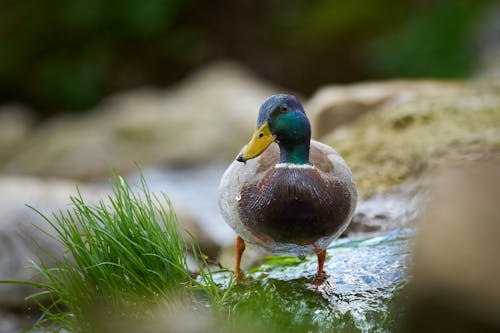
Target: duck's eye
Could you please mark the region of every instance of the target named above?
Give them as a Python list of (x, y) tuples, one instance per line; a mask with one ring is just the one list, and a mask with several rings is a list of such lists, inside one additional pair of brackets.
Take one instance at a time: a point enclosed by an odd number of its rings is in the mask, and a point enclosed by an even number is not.
[(258, 138), (262, 138), (264, 135), (264, 133), (260, 133), (258, 136)]
[(279, 109), (280, 111), (280, 112), (284, 113), (288, 111), (288, 107), (285, 103), (284, 105), (281, 105)]

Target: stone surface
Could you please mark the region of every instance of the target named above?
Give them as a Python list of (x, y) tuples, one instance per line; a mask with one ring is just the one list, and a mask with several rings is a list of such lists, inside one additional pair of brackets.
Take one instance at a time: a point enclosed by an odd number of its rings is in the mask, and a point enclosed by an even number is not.
[(8, 172), (82, 179), (107, 176), (110, 166), (121, 172), (133, 170), (135, 161), (142, 165), (163, 164), (174, 166), (199, 165), (215, 159), (231, 159), (248, 140), (255, 125), (258, 108), (264, 99), (278, 90), (252, 76), (248, 71), (232, 63), (219, 63), (198, 71), (174, 87), (164, 90), (145, 88), (108, 98), (92, 111), (80, 117), (61, 117), (48, 122), (39, 127), (28, 140), (18, 148), (18, 154), (10, 161), (4, 165), (3, 170)]
[[(0, 176), (0, 240), (0, 280), (30, 280), (34, 272), (29, 267), (33, 259), (36, 263), (39, 256), (49, 266), (55, 262), (48, 253), (56, 255), (62, 254), (64, 249), (59, 243), (42, 231), (43, 230), (53, 235), (51, 227), (36, 212), (25, 205), (29, 205), (35, 208), (45, 215), (50, 216), (52, 212), (63, 211), (70, 208), (70, 195), (76, 195), (76, 185), (74, 181), (59, 179), (43, 180), (29, 177), (11, 176)], [(208, 253), (216, 253), (218, 248), (214, 241), (201, 230), (196, 219), (187, 211), (183, 210), (181, 205), (175, 205), (181, 229), (188, 229), (199, 240), (201, 248)], [(22, 308), (25, 304), (24, 298), (33, 292), (32, 288), (17, 284), (0, 284), (0, 307), (11, 308)], [(109, 186), (99, 185), (77, 184), (86, 202), (95, 203), (106, 198), (110, 190)], [(186, 240), (191, 239), (186, 234)]]
[(18, 151), (18, 148), (27, 137), (34, 123), (34, 117), (31, 111), (25, 107), (17, 104), (8, 104), (0, 107), (0, 164), (6, 160)]
[(410, 296), (411, 304), (408, 320), (408, 332), (414, 332), (498, 332), (500, 328), (500, 270), (500, 243), (498, 239), (500, 232), (500, 211), (498, 205), (500, 194), (500, 162), (483, 162), (442, 170), (429, 204), (429, 208), (418, 221), (420, 226), (415, 245), (412, 288)]
[(3, 312), (0, 308), (0, 333), (15, 333), (24, 332), (28, 331), (32, 333), (43, 333), (38, 330), (32, 330), (30, 329), (39, 317), (40, 313), (33, 311), (30, 309), (22, 313), (15, 313), (7, 311)]
[[(58, 209), (64, 209), (69, 202), (69, 194), (75, 193), (75, 185), (60, 180), (40, 181), (35, 179), (1, 176), (0, 181), (0, 223), (0, 279), (25, 280), (30, 280), (34, 272), (29, 268), (31, 259), (36, 261), (39, 255), (50, 265), (54, 261), (43, 252), (41, 247), (54, 254), (62, 254), (63, 248), (37, 228), (50, 230), (41, 217), (25, 205), (29, 204), (39, 209), (43, 214), (48, 214)], [(24, 303), (23, 299), (32, 292), (32, 288), (23, 285), (5, 284), (0, 284), (0, 306), (7, 307), (21, 307)]]
[(430, 177), (422, 178), (417, 181), (410, 181), (398, 186), (390, 191), (385, 193), (378, 193), (366, 199), (359, 201), (351, 223), (341, 237), (357, 237), (369, 234), (377, 234), (414, 226), (414, 221), (422, 212), (425, 208), (428, 201), (428, 197)]
[(500, 92), (496, 81), (479, 81), (470, 83), (461, 91), (441, 91), (438, 84), (434, 88), (439, 94), (424, 96), (395, 104), (383, 105), (369, 113), (362, 115), (356, 122), (340, 127), (323, 137), (323, 141), (336, 149), (344, 158), (352, 170), (362, 198), (389, 190), (395, 186), (419, 175), (424, 171), (446, 163), (461, 163), (462, 161), (495, 158), (500, 157)]
[(464, 89), (464, 83), (445, 81), (417, 80), (413, 81), (394, 80), (392, 81), (359, 83), (347, 85), (333, 85), (324, 87), (318, 90), (306, 104), (305, 108), (311, 119), (313, 130), (313, 136), (320, 140), (334, 129), (340, 126), (353, 122), (365, 113), (376, 110), (382, 107), (403, 104), (413, 100), (427, 97), (444, 95), (452, 93), (461, 93)]

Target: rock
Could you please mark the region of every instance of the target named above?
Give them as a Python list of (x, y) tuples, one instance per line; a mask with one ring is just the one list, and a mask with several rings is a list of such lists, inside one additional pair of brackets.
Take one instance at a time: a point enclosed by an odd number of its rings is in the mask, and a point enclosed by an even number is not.
[(0, 163), (4, 162), (7, 159), (13, 154), (16, 153), (17, 148), (27, 137), (33, 125), (34, 117), (31, 111), (22, 105), (14, 104), (8, 104), (0, 107)]
[(398, 186), (392, 190), (386, 193), (378, 193), (364, 200), (359, 201), (351, 223), (341, 237), (358, 237), (368, 234), (379, 233), (384, 233), (398, 229), (412, 227), (416, 218), (420, 215), (425, 208), (428, 200), (430, 177), (423, 177), (417, 181), (410, 181)]
[[(64, 211), (71, 208), (70, 203), (70, 196), (76, 194), (76, 186), (73, 181), (58, 179), (44, 180), (28, 177), (0, 176), (0, 240), (0, 280), (31, 280), (34, 271), (28, 268), (32, 260), (36, 262), (40, 259), (49, 267), (54, 264), (54, 258), (48, 254), (62, 255), (64, 247), (48, 235), (54, 236), (54, 232), (44, 220), (33, 210), (25, 206), (28, 204), (47, 216), (50, 216), (52, 212)], [(189, 230), (200, 243), (201, 249), (212, 254), (217, 252), (218, 248), (212, 239), (203, 233), (196, 219), (173, 200), (181, 228)], [(0, 308), (20, 308), (25, 306), (24, 298), (33, 292), (33, 288), (18, 284), (0, 284)], [(83, 184), (79, 184), (78, 187), (85, 201), (91, 203), (96, 203), (106, 198), (110, 191), (109, 186)], [(186, 234), (186, 241), (190, 242), (190, 237)], [(48, 231), (49, 235), (43, 233)]]
[(215, 159), (231, 159), (247, 141), (255, 124), (257, 111), (262, 101), (277, 90), (257, 79), (244, 69), (229, 63), (219, 63), (195, 73), (174, 87), (164, 90), (145, 88), (108, 98), (88, 114), (78, 117), (65, 116), (52, 120), (39, 127), (27, 141), (18, 148), (19, 153), (3, 167), (6, 172), (85, 179), (107, 176), (110, 166), (121, 172), (134, 170), (134, 161), (142, 165), (161, 164), (172, 166), (200, 165)]
[(323, 141), (338, 150), (350, 166), (362, 197), (366, 198), (375, 193), (381, 193), (391, 189), (395, 186), (421, 174), (422, 172), (447, 163), (460, 163), (464, 161), (500, 157), (500, 97), (498, 86), (493, 82), (480, 81), (471, 83), (462, 90), (453, 91), (445, 84), (442, 90), (438, 84), (433, 85), (437, 94), (422, 96), (398, 103), (385, 104), (369, 113), (362, 115), (356, 122), (343, 126), (324, 136)]
[[(36, 179), (2, 176), (0, 180), (0, 223), (0, 280), (6, 279), (13, 280), (30, 280), (35, 271), (28, 268), (32, 259), (36, 261), (38, 255), (50, 266), (54, 262), (41, 248), (53, 254), (61, 254), (63, 250), (59, 243), (53, 240), (38, 229), (49, 230), (48, 226), (38, 214), (24, 205), (29, 204), (37, 208), (44, 214), (48, 214), (59, 209), (64, 209), (69, 202), (69, 195), (75, 192), (75, 186), (71, 183), (59, 180), (42, 181)], [(24, 303), (24, 298), (34, 290), (29, 286), (11, 284), (0, 284), (0, 307), (21, 307)]]
[(312, 124), (314, 137), (320, 140), (334, 129), (340, 126), (353, 122), (365, 113), (384, 107), (401, 104), (428, 96), (437, 96), (452, 93), (461, 93), (464, 89), (464, 85), (457, 82), (433, 81), (428, 80), (412, 81), (395, 80), (393, 81), (360, 83), (348, 85), (333, 85), (324, 87), (318, 90), (306, 104), (305, 108), (310, 116)]
[(420, 226), (414, 252), (413, 280), (411, 286), (409, 315), (405, 332), (496, 332), (500, 331), (500, 273), (500, 243), (498, 239), (500, 232), (500, 211), (498, 207), (498, 199), (500, 195), (500, 162), (490, 161), (442, 170), (427, 211), (418, 221)]
[(473, 30), (472, 37), (475, 47), (477, 60), (476, 61), (475, 72), (483, 76), (500, 75), (500, 25), (497, 23), (500, 22), (500, 6), (496, 3), (486, 7), (477, 14), (479, 14), (476, 19), (478, 23)]
[(28, 331), (34, 333), (43, 333), (40, 331), (31, 329), (34, 324), (41, 314), (36, 313), (30, 309), (23, 313), (22, 314), (9, 312), (3, 312), (0, 308), (0, 333), (13, 333), (24, 332)]

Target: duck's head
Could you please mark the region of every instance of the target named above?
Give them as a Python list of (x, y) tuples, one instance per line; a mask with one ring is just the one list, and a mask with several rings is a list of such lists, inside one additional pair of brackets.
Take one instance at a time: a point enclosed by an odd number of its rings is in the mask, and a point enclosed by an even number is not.
[(311, 127), (308, 119), (301, 104), (295, 96), (286, 94), (273, 95), (266, 99), (260, 108), (256, 127), (252, 139), (243, 149), (237, 158), (238, 161), (243, 162), (258, 156), (273, 142), (277, 142), (280, 147), (282, 162), (289, 162), (286, 160), (291, 158), (293, 163), (309, 163), (308, 158), (311, 133)]

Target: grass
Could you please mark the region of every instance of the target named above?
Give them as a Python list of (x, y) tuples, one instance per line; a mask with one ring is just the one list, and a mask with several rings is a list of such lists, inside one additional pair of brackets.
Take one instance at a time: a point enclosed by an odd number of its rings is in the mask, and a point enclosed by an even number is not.
[(54, 266), (48, 267), (42, 262), (33, 264), (43, 282), (9, 281), (15, 283), (24, 283), (36, 286), (40, 291), (27, 298), (36, 302), (43, 314), (34, 327), (49, 332), (64, 330), (72, 332), (86, 332), (101, 331), (95, 325), (97, 311), (99, 318), (113, 317), (117, 321), (124, 320), (142, 320), (153, 314), (152, 309), (162, 306), (168, 308), (179, 302), (199, 303), (203, 300), (213, 305), (222, 304), (230, 288), (224, 290), (217, 286), (209, 269), (194, 240), (191, 249), (200, 272), (195, 276), (189, 271), (187, 260), (188, 247), (185, 242), (170, 201), (165, 195), (157, 196), (150, 192), (145, 179), (141, 175), (140, 192), (136, 194), (122, 177), (114, 175), (112, 183), (114, 192), (96, 205), (86, 203), (80, 192), (71, 197), (72, 209), (61, 211), (49, 217), (39, 213), (56, 233), (51, 233), (41, 230), (61, 243), (67, 250)]

